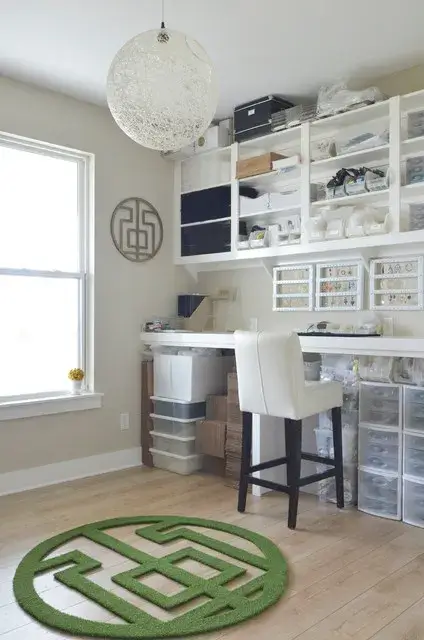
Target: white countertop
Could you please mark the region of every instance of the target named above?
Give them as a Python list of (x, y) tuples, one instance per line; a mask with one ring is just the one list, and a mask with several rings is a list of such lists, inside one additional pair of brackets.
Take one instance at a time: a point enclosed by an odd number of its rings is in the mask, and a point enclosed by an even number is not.
[[(424, 338), (402, 337), (339, 337), (309, 336), (300, 338), (303, 352), (316, 353), (339, 353), (343, 354), (406, 357), (424, 357)], [(197, 347), (227, 349), (234, 349), (234, 333), (206, 332), (202, 333), (186, 332), (159, 332), (157, 333), (141, 333), (141, 340), (146, 344), (161, 344), (165, 346)]]

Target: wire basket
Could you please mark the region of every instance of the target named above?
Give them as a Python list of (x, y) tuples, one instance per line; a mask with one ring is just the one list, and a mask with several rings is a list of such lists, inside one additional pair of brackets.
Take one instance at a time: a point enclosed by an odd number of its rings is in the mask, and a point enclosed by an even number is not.
[(271, 115), (271, 130), (274, 132), (282, 130), (286, 128), (287, 127), (286, 120), (286, 114), (287, 110), (281, 110), (276, 112)]

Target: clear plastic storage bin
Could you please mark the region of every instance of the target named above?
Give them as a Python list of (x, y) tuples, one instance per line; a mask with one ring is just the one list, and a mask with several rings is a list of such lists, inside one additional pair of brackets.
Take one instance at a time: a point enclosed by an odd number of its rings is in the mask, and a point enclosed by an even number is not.
[(400, 501), (399, 478), (360, 470), (359, 473), (358, 506), (359, 510), (375, 515), (391, 519), (400, 519)]
[(424, 388), (408, 387), (404, 387), (404, 428), (419, 431), (424, 434)]
[(403, 519), (406, 523), (421, 527), (424, 527), (424, 484), (419, 483), (408, 479), (404, 479)]
[(197, 419), (183, 420), (150, 414), (153, 422), (155, 432), (162, 434), (176, 436), (183, 438), (190, 438), (196, 436), (196, 431)]
[(187, 457), (195, 454), (196, 452), (195, 447), (196, 437), (185, 438), (181, 438), (177, 436), (167, 435), (156, 433), (153, 431), (151, 435), (153, 439), (154, 448), (159, 451), (175, 454), (175, 455)]
[(395, 428), (399, 428), (401, 415), (400, 406), (401, 390), (399, 386), (373, 383), (361, 383), (360, 388), (360, 422), (382, 426)]
[(194, 402), (176, 401), (176, 400), (154, 396), (150, 398), (152, 399), (154, 409), (153, 413), (158, 416), (174, 418), (185, 420), (194, 419), (204, 419), (206, 414), (206, 402)]
[(404, 474), (422, 479), (424, 480), (424, 437), (416, 436), (408, 434), (405, 434), (404, 447)]
[(154, 467), (183, 475), (188, 475), (200, 469), (202, 465), (202, 461), (203, 457), (200, 455), (193, 455), (186, 457), (173, 454), (166, 452), (159, 451), (153, 448), (149, 448), (153, 458), (153, 463)]
[(383, 431), (362, 426), (359, 428), (359, 463), (361, 467), (366, 467), (377, 471), (398, 473), (400, 469), (400, 433), (395, 431)]

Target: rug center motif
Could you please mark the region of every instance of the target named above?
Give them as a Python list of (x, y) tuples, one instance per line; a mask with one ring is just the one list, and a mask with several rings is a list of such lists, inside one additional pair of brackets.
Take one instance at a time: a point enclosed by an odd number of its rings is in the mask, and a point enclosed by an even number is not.
[[(155, 638), (178, 637), (207, 632), (237, 624), (260, 613), (280, 599), (286, 587), (287, 568), (285, 560), (278, 548), (268, 539), (253, 532), (229, 524), (208, 520), (168, 516), (144, 516), (110, 520), (89, 524), (58, 535), (40, 544), (27, 554), (18, 567), (14, 580), (14, 590), (17, 601), (24, 610), (43, 624), (76, 635), (106, 638)], [(86, 620), (55, 609), (45, 602), (34, 586), (34, 578), (52, 571), (56, 580), (109, 612), (121, 622), (115, 623)], [(121, 588), (118, 595), (89, 579), (102, 568), (101, 562), (77, 548), (82, 538), (122, 556), (122, 562), (128, 560), (137, 564), (136, 568), (119, 572), (119, 566), (110, 581)], [(128, 526), (136, 526), (135, 533), (141, 539), (164, 546), (176, 543), (186, 543), (182, 549), (157, 557), (114, 537), (112, 530)], [(132, 594), (173, 615), (172, 619), (161, 619), (136, 606)], [(248, 541), (256, 547), (256, 551), (249, 551), (239, 546), (219, 539), (214, 532), (224, 532)], [(148, 584), (150, 578), (158, 575), (173, 583), (172, 593), (164, 593)], [(255, 569), (257, 575), (231, 588), (232, 582), (247, 576), (246, 565)], [(75, 541), (75, 550), (60, 554), (60, 547)], [(187, 560), (201, 569), (205, 567), (205, 572), (187, 570)], [(128, 593), (129, 601), (122, 596), (122, 588)], [(57, 549), (58, 555), (49, 557)]]

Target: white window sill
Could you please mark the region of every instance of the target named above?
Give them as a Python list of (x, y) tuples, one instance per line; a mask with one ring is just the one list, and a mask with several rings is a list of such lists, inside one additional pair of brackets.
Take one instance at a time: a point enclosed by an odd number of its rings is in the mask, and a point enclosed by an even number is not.
[(0, 401), (0, 422), (12, 420), (77, 411), (101, 408), (103, 395), (102, 393), (87, 392), (80, 395), (65, 394), (52, 397), (42, 397), (27, 399), (16, 399), (4, 401)]

